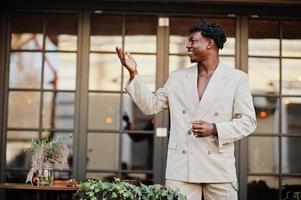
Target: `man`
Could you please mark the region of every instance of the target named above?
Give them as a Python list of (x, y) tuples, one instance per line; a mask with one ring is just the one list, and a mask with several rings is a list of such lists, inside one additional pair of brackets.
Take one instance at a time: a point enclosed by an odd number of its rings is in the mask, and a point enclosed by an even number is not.
[(189, 68), (173, 72), (163, 87), (152, 93), (143, 83), (138, 73), (136, 63), (129, 53), (124, 53), (120, 48), (115, 47), (122, 64), (126, 67), (130, 75), (130, 81), (125, 88), (140, 109), (146, 114), (153, 114), (169, 108), (171, 119), (171, 127), (168, 148), (168, 153), (166, 173), (166, 185), (172, 188), (179, 188), (182, 193), (186, 195), (189, 200), (201, 200), (203, 194), (205, 200), (236, 200), (238, 187), (235, 167), (234, 142), (253, 132), (256, 127), (255, 112), (249, 87), (248, 76), (243, 72), (227, 66), (219, 61), (219, 49), (223, 48), (226, 38), (221, 26), (214, 23), (200, 23), (192, 26), (189, 30), (190, 34), (186, 46), (191, 62), (197, 64)]

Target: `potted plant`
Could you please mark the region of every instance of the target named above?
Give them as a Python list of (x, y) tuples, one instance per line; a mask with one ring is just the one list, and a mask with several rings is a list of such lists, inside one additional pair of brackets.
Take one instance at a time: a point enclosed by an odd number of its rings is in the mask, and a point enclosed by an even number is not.
[(43, 185), (51, 185), (53, 180), (52, 168), (53, 164), (57, 164), (61, 169), (67, 166), (68, 159), (69, 155), (69, 150), (67, 145), (62, 142), (64, 138), (47, 138), (45, 139), (33, 139), (30, 147), (26, 148), (24, 151), (32, 154), (32, 167), (29, 172), (27, 177), (26, 182), (31, 182), (32, 184)]
[(74, 200), (104, 200), (102, 199), (111, 200), (185, 200), (186, 198), (184, 195), (180, 194), (178, 190), (173, 190), (169, 188), (156, 184), (157, 185), (146, 185), (140, 184), (140, 186), (136, 186), (132, 184), (122, 181), (116, 178), (112, 183), (108, 182), (104, 182), (97, 180), (88, 180), (81, 182), (77, 191), (74, 196)]

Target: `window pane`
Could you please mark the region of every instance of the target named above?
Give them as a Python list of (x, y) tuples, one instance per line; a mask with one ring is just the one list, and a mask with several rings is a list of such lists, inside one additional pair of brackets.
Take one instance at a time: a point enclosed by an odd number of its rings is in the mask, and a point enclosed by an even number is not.
[(114, 170), (118, 170), (119, 150), (119, 134), (94, 133), (88, 133), (87, 154), (88, 154), (87, 169), (97, 169)]
[(11, 128), (38, 128), (39, 118), (40, 93), (38, 92), (10, 92), (9, 94), (8, 117), (8, 127)]
[(11, 38), (11, 48), (14, 49), (32, 49), (39, 50), (43, 48), (43, 15), (39, 14), (27, 13), (16, 13), (12, 15), (11, 24), (12, 33)]
[(283, 104), (282, 111), (282, 120), (281, 118), (282, 124), (282, 131), (283, 133), (296, 134), (301, 134), (301, 126), (300, 122), (301, 116), (301, 98), (293, 97), (290, 98), (286, 97), (287, 98), (283, 98), (282, 103)]
[(301, 173), (301, 159), (300, 161), (301, 155), (300, 147), (301, 145), (301, 138), (299, 137), (283, 137), (282, 140), (282, 172), (285, 173)]
[(122, 170), (152, 170), (153, 166), (153, 146), (154, 139), (153, 141), (154, 136), (153, 134), (133, 133), (128, 133), (126, 134), (122, 134), (122, 155), (121, 153)]
[(282, 199), (296, 199), (300, 198), (301, 184), (301, 178), (299, 177), (283, 177), (282, 180)]
[(71, 90), (75, 90), (76, 84), (76, 53), (46, 53), (45, 56), (44, 82), (44, 88), (47, 89), (54, 89)]
[(137, 184), (136, 185), (141, 183), (144, 184), (149, 185), (154, 184), (153, 177), (153, 173), (128, 173), (124, 172), (122, 177), (127, 180), (129, 180), (127, 181), (133, 184)]
[(126, 18), (125, 39), (125, 51), (136, 52), (148, 52), (155, 53), (156, 51), (156, 42), (157, 28), (157, 24), (158, 18), (155, 16), (127, 16)]
[(51, 92), (46, 92), (44, 93), (43, 112), (43, 128), (52, 129), (73, 129), (74, 127), (74, 116), (75, 98), (75, 94), (73, 93)]
[(278, 177), (260, 176), (249, 176), (248, 179), (248, 200), (274, 200), (278, 199), (278, 194), (279, 194), (278, 190), (279, 186), (279, 182)]
[(114, 15), (97, 14), (93, 14), (91, 18), (91, 26), (90, 49), (94, 51), (110, 51), (115, 52), (115, 47), (117, 46), (121, 47), (122, 43), (122, 16)]
[(46, 17), (46, 37), (47, 35), (46, 43), (46, 49), (49, 50), (76, 50), (77, 48), (77, 39), (78, 23), (78, 19), (77, 15), (69, 14), (61, 14), (55, 13), (57, 14), (48, 14)]
[(263, 133), (267, 134), (268, 133), (272, 134), (275, 133), (275, 134), (279, 133), (279, 99), (276, 97), (272, 97), (268, 96), (270, 97), (254, 97), (253, 100), (256, 113), (257, 121), (257, 127), (255, 131), (255, 133)]
[(249, 173), (273, 173), (273, 172), (277, 173), (279, 170), (278, 164), (279, 160), (279, 155), (278, 138), (276, 137), (249, 137), (248, 140), (248, 165)]
[(89, 173), (86, 173), (86, 178), (89, 179), (95, 179), (100, 180), (106, 182), (113, 182), (114, 180), (114, 178), (118, 177), (118, 173), (117, 172), (115, 173), (102, 173), (96, 172), (98, 173), (94, 172), (96, 173), (91, 172), (87, 172)]
[(120, 117), (120, 113), (119, 115), (120, 109), (120, 94), (110, 94), (94, 93), (90, 93), (89, 96), (89, 103), (88, 124), (88, 128), (91, 129), (115, 129), (115, 130), (119, 129)]
[[(156, 77), (156, 56), (150, 55), (139, 55), (135, 54), (137, 55), (132, 55), (135, 60), (136, 60), (138, 68), (138, 72), (148, 87), (151, 91), (155, 91)], [(125, 82), (129, 80), (129, 74), (127, 70), (124, 70), (124, 84), (125, 86)]]
[(171, 72), (179, 69), (183, 69), (191, 66), (195, 64), (193, 64), (191, 63), (189, 57), (187, 56), (169, 56), (169, 70), (170, 74)]
[(282, 81), (283, 79), (282, 86), (282, 93), (284, 94), (297, 95), (301, 95), (301, 89), (300, 91), (301, 85), (301, 59), (282, 59)]
[(225, 64), (229, 66), (230, 67), (235, 68), (235, 57), (230, 57), (220, 56), (220, 61)]
[(249, 20), (249, 38), (248, 43), (249, 51), (249, 55), (268, 56), (279, 56), (280, 52), (279, 28), (279, 24), (278, 21), (264, 20)]
[(25, 52), (21, 53), (11, 53), (10, 56), (9, 87), (12, 88), (40, 88), (41, 82), (41, 74), (42, 58), (42, 54), (40, 53), (34, 53)]
[(265, 94), (270, 93), (272, 94), (279, 93), (279, 61), (278, 59), (260, 58), (249, 58), (248, 62), (249, 70), (250, 85), (251, 87), (252, 93), (257, 94)]
[(121, 89), (121, 65), (119, 60), (116, 54), (90, 54), (90, 58), (89, 81), (89, 89), (92, 90), (110, 90), (120, 91)]
[[(30, 153), (26, 153), (25, 154), (24, 149), (30, 147), (32, 139), (38, 138), (38, 132), (24, 131), (8, 131), (7, 134), (6, 155), (6, 167), (9, 168), (25, 168), (30, 169), (31, 165), (31, 155)], [(26, 179), (26, 177), (23, 178)]]
[(283, 35), (282, 44), (282, 55), (284, 56), (288, 56), (301, 57), (301, 53), (300, 55), (301, 49), (301, 22), (299, 21), (283, 21), (282, 24), (283, 27), (282, 28), (283, 32), (282, 37)]
[(123, 129), (125, 130), (129, 130), (131, 131), (136, 130), (153, 131), (155, 126), (154, 115), (147, 115), (143, 114), (133, 101), (131, 97), (127, 94), (124, 94), (123, 99)]

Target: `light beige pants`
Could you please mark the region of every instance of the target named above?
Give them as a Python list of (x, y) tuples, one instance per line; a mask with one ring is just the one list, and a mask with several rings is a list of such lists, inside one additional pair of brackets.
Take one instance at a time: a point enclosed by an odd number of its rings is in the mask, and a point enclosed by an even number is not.
[(183, 195), (186, 195), (187, 199), (188, 200), (202, 200), (202, 194), (204, 195), (204, 199), (207, 200), (237, 200), (237, 196), (238, 186), (236, 182), (230, 183), (190, 183), (172, 180), (167, 179), (166, 182), (166, 186), (172, 188), (172, 189), (176, 189), (178, 188)]

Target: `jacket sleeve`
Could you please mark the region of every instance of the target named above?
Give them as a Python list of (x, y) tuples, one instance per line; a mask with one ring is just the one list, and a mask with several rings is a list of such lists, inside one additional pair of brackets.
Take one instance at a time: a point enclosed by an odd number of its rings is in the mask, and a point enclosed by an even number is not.
[(252, 97), (249, 86), (249, 82), (247, 74), (243, 73), (236, 90), (233, 105), (233, 116), (231, 121), (227, 122), (217, 123), (216, 126), (218, 134), (218, 141), (219, 149), (226, 145), (234, 142), (250, 134), (255, 131), (256, 127), (256, 116), (253, 102)]
[(144, 114), (148, 115), (155, 114), (168, 108), (168, 94), (169, 80), (165, 83), (163, 87), (159, 88), (155, 93), (151, 92), (148, 87), (144, 83), (139, 75), (136, 75), (133, 80), (127, 83), (125, 89), (129, 94), (132, 98), (135, 103)]

